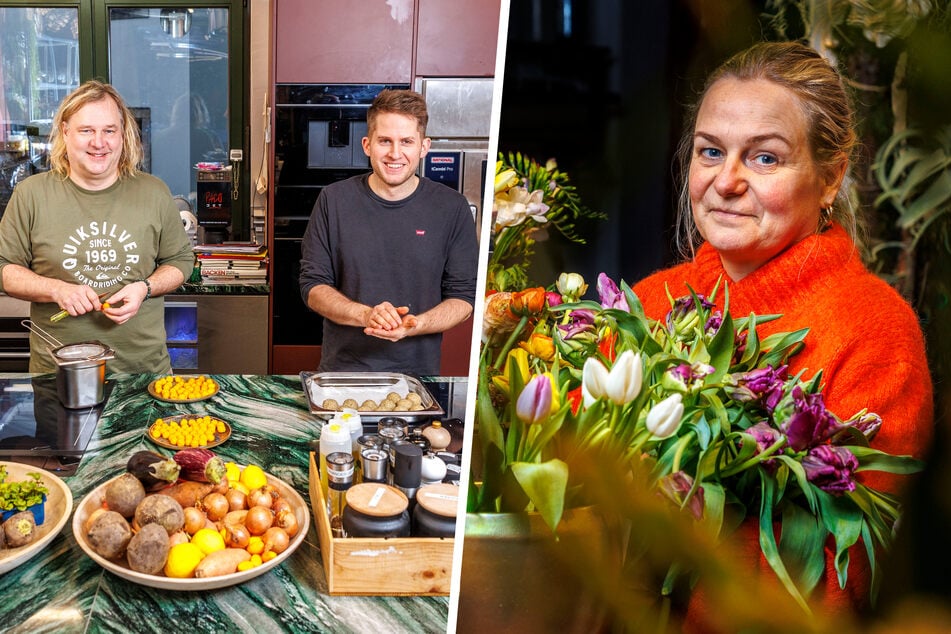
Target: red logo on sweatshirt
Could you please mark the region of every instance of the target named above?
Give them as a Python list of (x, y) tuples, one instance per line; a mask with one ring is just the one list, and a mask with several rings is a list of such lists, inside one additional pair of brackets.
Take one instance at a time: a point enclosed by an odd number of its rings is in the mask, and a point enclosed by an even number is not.
[(421, 236), (425, 235), (425, 230), (419, 229), (416, 230), (416, 234), (417, 236)]

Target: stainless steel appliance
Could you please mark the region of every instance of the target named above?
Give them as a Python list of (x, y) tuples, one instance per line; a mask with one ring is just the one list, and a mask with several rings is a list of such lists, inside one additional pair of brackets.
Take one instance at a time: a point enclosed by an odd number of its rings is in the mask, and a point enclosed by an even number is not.
[(30, 354), (29, 331), (21, 324), (22, 320), (30, 316), (30, 303), (5, 295), (0, 294), (0, 372), (28, 372)]
[(79, 409), (67, 409), (60, 403), (55, 374), (30, 377), (0, 377), (0, 459), (26, 463), (66, 476), (74, 473), (90, 441), (114, 383), (108, 379), (104, 385), (105, 401), (98, 406)]

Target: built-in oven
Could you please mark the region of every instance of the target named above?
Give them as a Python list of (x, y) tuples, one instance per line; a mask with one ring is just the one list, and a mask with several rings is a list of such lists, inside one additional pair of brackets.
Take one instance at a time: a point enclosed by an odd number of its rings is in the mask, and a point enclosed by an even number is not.
[(25, 319), (29, 318), (30, 303), (0, 293), (0, 372), (27, 372), (29, 367), (30, 350), (29, 331), (20, 323)]
[[(280, 346), (319, 346), (322, 338), (322, 318), (307, 307), (300, 296), (299, 281), (302, 238), (320, 190), (331, 183), (370, 171), (369, 161), (362, 149), (362, 138), (367, 135), (366, 112), (375, 97), (384, 88), (406, 89), (409, 85), (388, 85), (376, 84), (350, 85), (278, 84), (275, 89), (275, 110), (274, 139), (275, 157), (272, 260), (273, 274), (271, 283), (273, 304), (272, 343), (277, 357)], [(275, 369), (286, 369), (279, 359), (274, 359)]]

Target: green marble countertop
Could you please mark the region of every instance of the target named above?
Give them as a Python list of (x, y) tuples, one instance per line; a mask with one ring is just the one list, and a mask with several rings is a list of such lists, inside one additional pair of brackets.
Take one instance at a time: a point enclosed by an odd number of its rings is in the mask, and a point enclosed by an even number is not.
[(198, 283), (192, 282), (185, 282), (183, 285), (168, 295), (188, 295), (203, 294), (226, 295), (265, 295), (269, 294), (269, 286), (266, 282), (251, 284), (237, 284), (202, 282)]
[[(84, 553), (75, 541), (70, 521), (53, 541), (35, 557), (0, 577), (0, 630), (11, 632), (91, 633), (121, 631), (168, 632), (336, 632), (446, 632), (449, 602), (447, 597), (329, 596), (314, 521), (303, 543), (282, 565), (243, 584), (213, 591), (195, 592), (166, 591), (130, 583), (106, 571)], [(121, 375), (109, 378), (115, 383), (90, 444), (74, 476), (63, 478), (74, 496), (74, 507), (91, 489), (123, 472), (128, 457), (139, 449), (158, 449), (146, 436), (147, 427), (157, 416), (187, 413), (209, 413), (232, 424), (232, 437), (214, 450), (224, 458), (242, 464), (253, 462), (294, 487), (308, 503), (308, 442), (317, 437), (317, 421), (310, 415), (298, 376), (213, 375), (222, 389), (210, 400), (187, 404), (169, 404), (152, 399), (146, 388), (155, 375)], [(466, 379), (447, 379), (453, 413), (465, 399)]]

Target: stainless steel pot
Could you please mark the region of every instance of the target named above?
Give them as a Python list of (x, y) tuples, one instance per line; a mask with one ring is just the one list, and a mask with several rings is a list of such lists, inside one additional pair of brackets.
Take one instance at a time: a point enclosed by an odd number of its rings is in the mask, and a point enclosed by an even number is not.
[(30, 320), (24, 320), (22, 324), (43, 339), (51, 347), (50, 352), (54, 361), (57, 365), (56, 380), (58, 397), (65, 408), (75, 409), (93, 407), (105, 401), (105, 362), (115, 358), (115, 351), (98, 340), (64, 345), (52, 336), (41, 329)]

